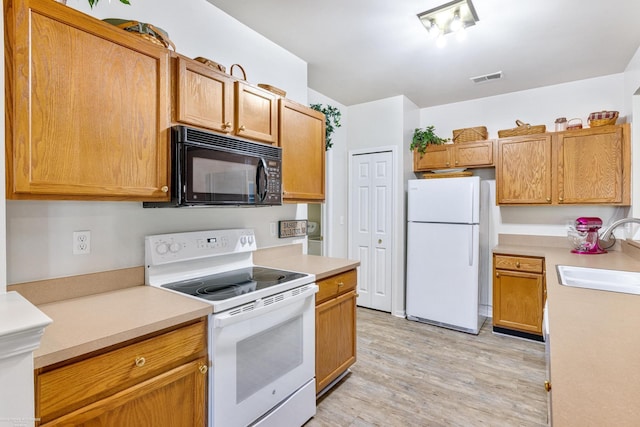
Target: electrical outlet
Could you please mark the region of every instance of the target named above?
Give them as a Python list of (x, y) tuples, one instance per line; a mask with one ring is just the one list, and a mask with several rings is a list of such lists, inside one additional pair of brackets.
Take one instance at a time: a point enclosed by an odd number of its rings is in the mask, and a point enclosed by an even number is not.
[(73, 232), (73, 255), (89, 254), (91, 249), (91, 238), (90, 231), (77, 231)]

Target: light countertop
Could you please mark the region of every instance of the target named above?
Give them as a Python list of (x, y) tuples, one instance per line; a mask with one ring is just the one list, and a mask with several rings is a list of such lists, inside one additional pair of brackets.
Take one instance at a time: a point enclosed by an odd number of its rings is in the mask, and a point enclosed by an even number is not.
[(285, 246), (262, 249), (254, 253), (253, 261), (256, 265), (312, 274), (319, 280), (356, 268), (360, 265), (360, 261), (347, 259), (303, 254), (302, 253), (299, 245), (289, 245)]
[(634, 295), (570, 287), (559, 284), (555, 265), (565, 265), (633, 271), (640, 271), (639, 248), (624, 242), (622, 250), (598, 255), (586, 255), (572, 254), (568, 247), (523, 246), (499, 244), (493, 253), (538, 256), (545, 257), (550, 343), (550, 364), (552, 391), (552, 417), (554, 426), (638, 426), (640, 421), (640, 295)]
[(162, 289), (141, 285), (118, 290), (39, 305), (39, 309), (54, 321), (46, 328), (40, 346), (34, 353), (34, 368), (40, 368), (151, 333), (205, 316), (212, 312), (212, 306), (204, 302), (182, 296)]
[[(46, 327), (40, 346), (34, 353), (34, 368), (41, 368), (171, 327), (208, 315), (212, 312), (212, 306), (201, 300), (185, 297), (163, 289), (142, 285), (131, 285), (144, 282), (142, 267), (59, 279), (15, 285), (11, 287), (27, 296), (53, 323)], [(254, 263), (270, 267), (315, 274), (318, 280), (359, 266), (359, 261), (302, 254), (301, 245), (287, 245), (283, 247), (261, 249), (254, 257)]]

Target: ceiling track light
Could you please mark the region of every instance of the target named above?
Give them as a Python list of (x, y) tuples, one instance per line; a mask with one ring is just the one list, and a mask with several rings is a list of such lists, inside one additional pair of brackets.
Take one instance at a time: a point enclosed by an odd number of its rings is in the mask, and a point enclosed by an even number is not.
[(420, 20), (427, 30), (430, 37), (433, 37), (432, 32), (437, 28), (438, 34), (446, 34), (459, 31), (474, 25), (479, 19), (471, 0), (456, 0), (433, 9), (421, 13), (417, 15)]

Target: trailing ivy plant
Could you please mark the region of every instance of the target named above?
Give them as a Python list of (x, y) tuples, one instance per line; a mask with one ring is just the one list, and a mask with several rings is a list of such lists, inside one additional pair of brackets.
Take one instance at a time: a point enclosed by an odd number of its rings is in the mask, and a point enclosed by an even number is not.
[(341, 113), (339, 109), (330, 105), (323, 106), (322, 104), (310, 104), (311, 108), (324, 114), (325, 115), (326, 133), (326, 140), (325, 149), (326, 151), (334, 145), (331, 141), (331, 136), (335, 129), (336, 128), (341, 127), (340, 118), (341, 120)]
[[(95, 4), (96, 6), (99, 0), (88, 0), (88, 3), (92, 9)], [(118, 0), (122, 3), (125, 4), (130, 5), (130, 4), (129, 0)]]
[(415, 129), (411, 145), (410, 146), (410, 151), (417, 150), (421, 155), (425, 154), (427, 146), (432, 144), (439, 145), (444, 143), (450, 140), (449, 138), (442, 138), (436, 135), (434, 131), (435, 127), (433, 126), (427, 126), (424, 130), (419, 128)]

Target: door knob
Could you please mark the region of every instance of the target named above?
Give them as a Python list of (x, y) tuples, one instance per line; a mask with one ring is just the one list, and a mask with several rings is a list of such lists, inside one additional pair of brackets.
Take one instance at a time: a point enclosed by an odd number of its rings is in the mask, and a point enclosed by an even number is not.
[(378, 239), (378, 244), (382, 244), (382, 239)]

